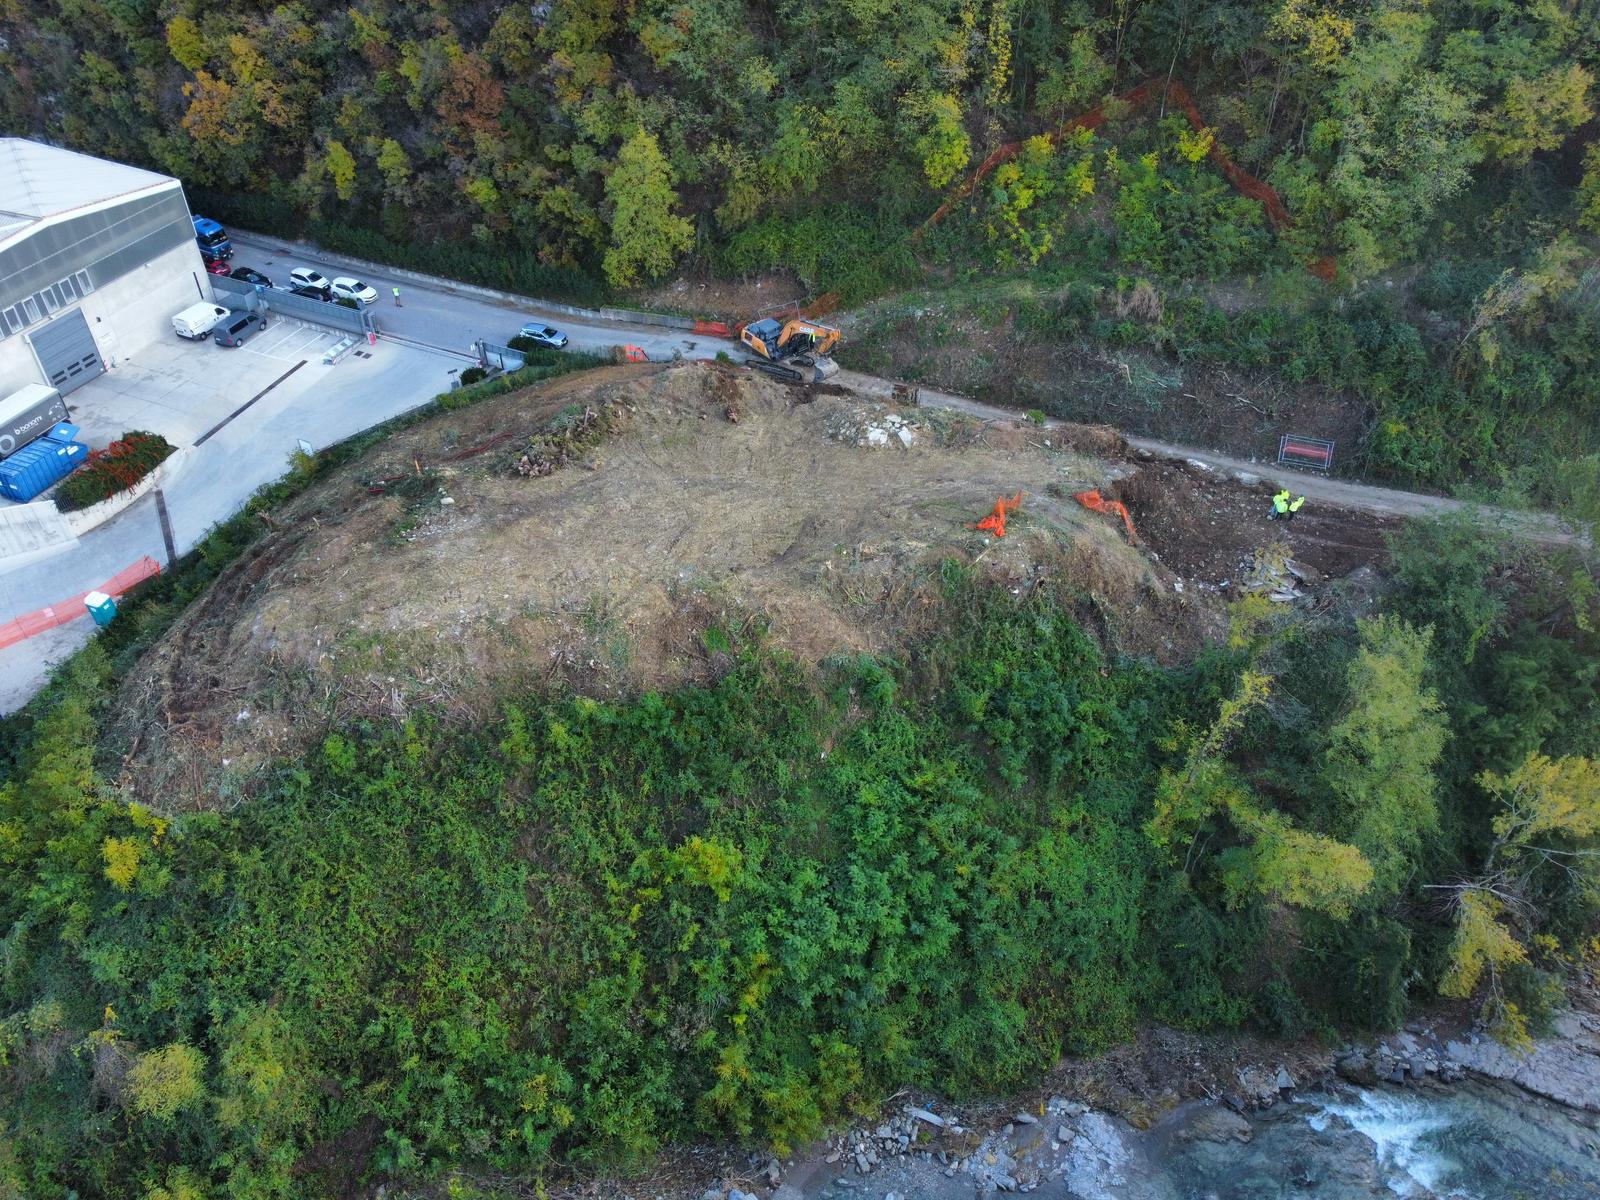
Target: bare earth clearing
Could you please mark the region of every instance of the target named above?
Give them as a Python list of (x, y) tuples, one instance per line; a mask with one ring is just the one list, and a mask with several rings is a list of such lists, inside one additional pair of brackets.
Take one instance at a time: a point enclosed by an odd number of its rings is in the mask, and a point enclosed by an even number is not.
[[(1266, 492), (1170, 463), (1140, 463), (1109, 430), (982, 421), (963, 413), (892, 406), (841, 387), (793, 389), (737, 368), (706, 364), (625, 366), (577, 374), (431, 420), (386, 442), (271, 516), (273, 530), (196, 602), (126, 686), (117, 733), (129, 783), (167, 809), (228, 805), (249, 793), (251, 777), (278, 755), (318, 736), (330, 720), (429, 713), (468, 722), (493, 716), (500, 695), (561, 684), (588, 695), (612, 696), (715, 678), (728, 664), (727, 648), (759, 626), (770, 644), (812, 664), (843, 653), (898, 653), (928, 629), (938, 607), (940, 561), (974, 562), (984, 581), (1020, 594), (1043, 585), (1066, 598), (1111, 651), (1181, 661), (1221, 628), (1220, 586), (1254, 548), (1283, 537), (1316, 582), (1382, 558), (1382, 519), (1323, 510), (1283, 531), (1265, 521)], [(1118, 520), (1081, 508), (1071, 494), (1093, 486), (1126, 499), (1147, 545), (1130, 547)], [(1002, 494), (1026, 496), (1003, 541), (971, 529)]]

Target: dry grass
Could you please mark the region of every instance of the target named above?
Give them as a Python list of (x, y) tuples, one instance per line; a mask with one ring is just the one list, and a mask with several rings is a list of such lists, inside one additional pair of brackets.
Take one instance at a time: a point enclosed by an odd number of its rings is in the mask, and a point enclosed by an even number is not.
[[(273, 522), (279, 528), (225, 574), (158, 647), (125, 694), (127, 767), (145, 795), (169, 795), (172, 808), (227, 804), (247, 794), (250, 774), (339, 719), (402, 719), (423, 711), (466, 723), (492, 718), (504, 694), (560, 686), (601, 697), (710, 679), (726, 666), (726, 654), (707, 649), (706, 629), (764, 629), (768, 642), (811, 664), (841, 653), (893, 653), (927, 628), (938, 612), (937, 562), (953, 555), (1014, 592), (1044, 585), (1072, 598), (1117, 648), (1172, 659), (1188, 654), (1211, 617), (1179, 594), (1100, 517), (1044, 493), (1104, 482), (1104, 463), (1052, 447), (1026, 423), (989, 426), (909, 411), (913, 443), (861, 444), (889, 410), (872, 400), (791, 389), (743, 371), (702, 364), (613, 368), (566, 378), (434, 420), (391, 440), (314, 489)], [(527, 443), (571, 417), (571, 406), (610, 413), (604, 438), (542, 478), (523, 478), (515, 468)], [(1029, 498), (1002, 543), (970, 530), (998, 496), (1023, 490)]]

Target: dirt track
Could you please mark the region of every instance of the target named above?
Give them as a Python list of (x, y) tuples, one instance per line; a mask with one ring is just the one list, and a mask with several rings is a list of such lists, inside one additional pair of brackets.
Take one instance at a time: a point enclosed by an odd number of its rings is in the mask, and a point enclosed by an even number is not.
[[(218, 761), (246, 771), (298, 743), (324, 719), (400, 718), (422, 709), (467, 722), (492, 714), (501, 695), (559, 685), (603, 697), (715, 678), (741, 632), (760, 627), (767, 643), (811, 664), (839, 654), (895, 653), (937, 617), (943, 559), (973, 562), (987, 581), (1018, 594), (1042, 586), (1095, 600), (1094, 628), (1115, 650), (1181, 662), (1215, 631), (1215, 607), (1127, 542), (1118, 524), (1071, 501), (1073, 491), (1111, 486), (1121, 465), (1014, 418), (992, 425), (946, 410), (894, 409), (836, 388), (796, 389), (736, 368), (703, 363), (609, 368), (573, 375), (430, 420), (376, 447), (273, 516), (274, 531), (220, 579), (153, 652), (126, 694), (124, 740), (140, 793), (202, 803)], [(1003, 541), (972, 529), (1001, 494), (1027, 496)], [(593, 428), (599, 435), (565, 447), (549, 471), (518, 472), (551, 438)]]
[[(1127, 445), (1150, 456), (1202, 465), (1225, 475), (1252, 477), (1280, 484), (1308, 497), (1308, 504), (1324, 504), (1394, 517), (1430, 517), (1474, 508), (1483, 521), (1499, 523), (1518, 536), (1546, 545), (1590, 545), (1587, 537), (1550, 514), (1516, 512), (1491, 506), (1473, 506), (1456, 499), (1337, 479), (1229, 456), (1214, 451), (1125, 435)], [(922, 387), (919, 394), (922, 406), (958, 410), (986, 420), (1015, 420), (1016, 412), (954, 394)], [(837, 380), (865, 395), (884, 394), (892, 387), (889, 381), (853, 372), (841, 372)], [(1046, 418), (1044, 428), (1060, 428), (1065, 423)]]

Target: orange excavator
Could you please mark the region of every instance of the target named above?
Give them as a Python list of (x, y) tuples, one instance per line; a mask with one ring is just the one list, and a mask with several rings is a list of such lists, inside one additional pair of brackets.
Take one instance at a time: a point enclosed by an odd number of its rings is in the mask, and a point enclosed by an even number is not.
[(798, 316), (782, 324), (774, 318), (761, 319), (744, 326), (739, 339), (753, 354), (747, 364), (788, 382), (808, 384), (825, 380), (838, 372), (838, 366), (828, 355), (842, 336), (841, 330)]

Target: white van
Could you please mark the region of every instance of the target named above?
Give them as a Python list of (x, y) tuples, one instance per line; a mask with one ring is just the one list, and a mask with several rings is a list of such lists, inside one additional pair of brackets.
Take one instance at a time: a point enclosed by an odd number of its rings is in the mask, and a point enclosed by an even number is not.
[(192, 305), (174, 316), (172, 322), (175, 331), (179, 336), (192, 340), (204, 340), (219, 322), (230, 316), (231, 310), (213, 303), (202, 303)]

